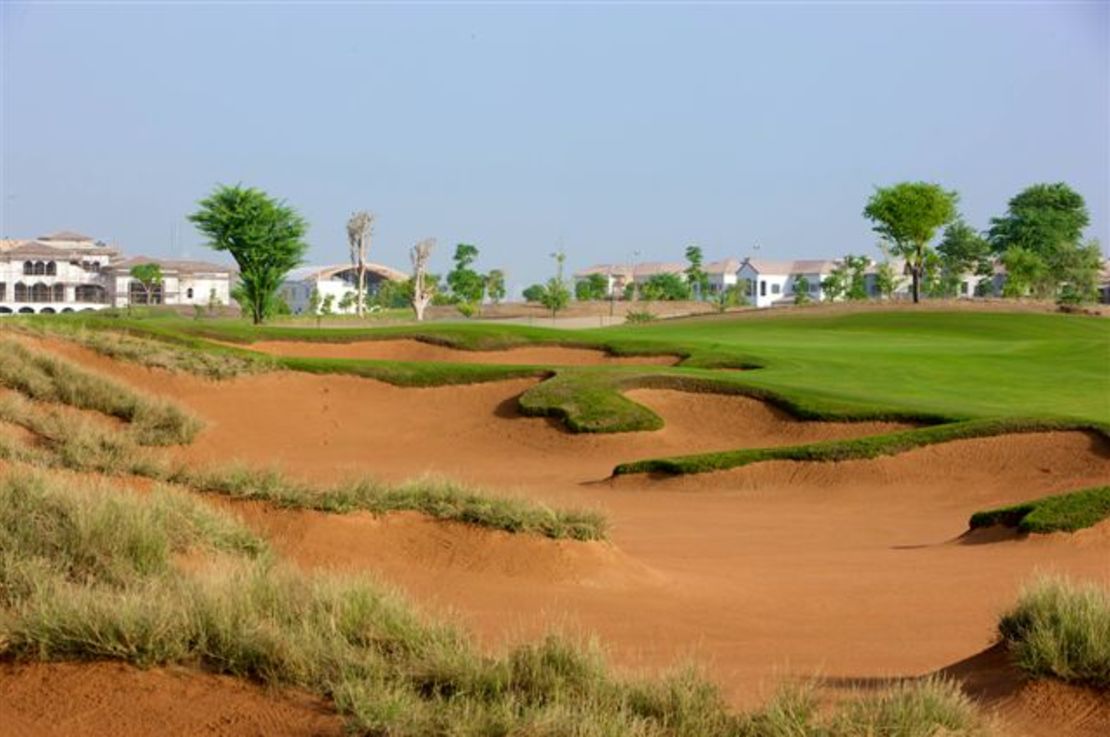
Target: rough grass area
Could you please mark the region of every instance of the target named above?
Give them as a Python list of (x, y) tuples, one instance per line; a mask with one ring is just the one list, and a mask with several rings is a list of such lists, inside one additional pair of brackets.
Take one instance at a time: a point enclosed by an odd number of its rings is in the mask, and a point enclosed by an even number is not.
[(1110, 486), (1101, 486), (1042, 498), (1010, 506), (974, 513), (969, 521), (969, 528), (974, 529), (995, 525), (1014, 527), (1026, 533), (1072, 532), (1092, 526), (1110, 517)]
[(420, 512), (438, 520), (464, 523), (508, 532), (535, 534), (555, 539), (606, 540), (608, 525), (605, 516), (598, 511), (554, 509), (527, 500), (492, 496), (449, 481), (429, 477), (394, 486), (363, 478), (333, 487), (319, 487), (293, 479), (278, 471), (236, 466), (221, 468), (198, 468), (169, 461), (149, 449), (139, 447), (124, 434), (108, 432), (84, 418), (68, 417), (57, 411), (14, 395), (0, 398), (0, 420), (26, 428), (42, 441), (32, 448), (9, 438), (0, 438), (0, 458), (47, 468), (56, 468), (113, 475), (132, 475), (184, 486), (198, 491), (224, 494), (237, 499), (265, 501), (281, 507), (343, 513), (361, 510), (380, 515), (402, 510)]
[(739, 737), (942, 737), (963, 737), (984, 736), (990, 733), (988, 725), (958, 685), (950, 680), (933, 676), (919, 680), (897, 682), (886, 691), (861, 694), (846, 701), (833, 710), (822, 709), (815, 689), (809, 686), (797, 686), (784, 689), (760, 710), (743, 717), (735, 734)]
[(1000, 620), (999, 631), (1018, 665), (1033, 676), (1050, 677), (1103, 689), (1110, 688), (1110, 589), (1093, 584), (1078, 584), (1056, 578), (1046, 578), (1037, 582), (1023, 592), (1015, 608), (1005, 614)]
[(141, 337), (106, 329), (93, 330), (78, 324), (41, 318), (32, 323), (26, 323), (26, 330), (33, 334), (54, 336), (76, 343), (107, 357), (148, 367), (193, 374), (219, 380), (276, 369), (276, 365), (265, 356), (213, 349), (199, 349), (195, 346)]
[(144, 396), (126, 386), (82, 370), (65, 360), (27, 348), (18, 342), (0, 339), (0, 384), (35, 400), (65, 404), (79, 409), (95, 411), (128, 422), (137, 441), (145, 445), (165, 445), (189, 443), (201, 428), (199, 420), (169, 402)]
[(975, 716), (955, 688), (940, 682), (901, 686), (888, 694), (845, 705), (820, 725), (793, 703), (777, 702), (759, 715), (732, 715), (716, 689), (691, 668), (652, 681), (614, 677), (596, 646), (578, 645), (553, 637), (514, 648), (501, 657), (485, 656), (459, 631), (416, 615), (400, 597), (362, 580), (318, 575), (280, 565), (239, 522), (184, 495), (160, 489), (146, 495), (51, 481), (40, 475), (12, 475), (0, 481), (0, 656), (15, 659), (118, 659), (144, 666), (179, 663), (253, 679), (267, 685), (300, 687), (332, 699), (354, 734), (412, 737), (515, 735), (598, 737), (737, 737), (887, 735), (978, 735)]
[(760, 462), (777, 460), (823, 462), (873, 458), (888, 455), (893, 455), (924, 446), (964, 439), (1020, 433), (1068, 430), (1086, 431), (1098, 436), (1105, 442), (1110, 440), (1110, 426), (1094, 423), (1081, 423), (1063, 420), (998, 419), (965, 421), (859, 438), (782, 447), (747, 449), (643, 460), (618, 465), (613, 472), (614, 476), (637, 473), (692, 474), (725, 470)]

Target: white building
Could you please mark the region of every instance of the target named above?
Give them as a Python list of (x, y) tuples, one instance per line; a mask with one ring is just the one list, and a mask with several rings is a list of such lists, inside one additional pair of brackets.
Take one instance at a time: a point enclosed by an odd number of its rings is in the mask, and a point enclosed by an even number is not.
[(810, 299), (815, 302), (825, 298), (821, 283), (837, 267), (838, 262), (834, 260), (767, 261), (748, 258), (744, 260), (737, 272), (737, 280), (748, 284), (748, 293), (751, 304), (757, 307), (769, 307), (777, 303), (785, 304), (794, 302), (796, 289), (800, 280), (804, 278), (807, 284), (807, 293)]
[(710, 295), (724, 291), (738, 283), (738, 274), (741, 264), (739, 260), (732, 258), (707, 263), (703, 268), (708, 276), (708, 290)]
[[(331, 312), (338, 314), (353, 314), (356, 309), (353, 298), (357, 295), (358, 274), (357, 268), (349, 264), (328, 266), (304, 266), (288, 273), (278, 295), (287, 303), (294, 314), (310, 313), (311, 294), (315, 291), (319, 296), (322, 308), (324, 301), (331, 297)], [(366, 263), (365, 268), (365, 288), (368, 294), (373, 295), (383, 282), (404, 282), (409, 278), (407, 274), (380, 264)], [(351, 295), (349, 305), (343, 301), (347, 295)]]
[(145, 291), (130, 277), (129, 270), (134, 264), (154, 262), (162, 266), (164, 281), (154, 289), (149, 301), (154, 304), (229, 304), (232, 272), (228, 267), (200, 262), (147, 259), (122, 259), (120, 251), (79, 233), (62, 231), (25, 241), (6, 241), (0, 244), (0, 314), (46, 314), (95, 310), (147, 302)]

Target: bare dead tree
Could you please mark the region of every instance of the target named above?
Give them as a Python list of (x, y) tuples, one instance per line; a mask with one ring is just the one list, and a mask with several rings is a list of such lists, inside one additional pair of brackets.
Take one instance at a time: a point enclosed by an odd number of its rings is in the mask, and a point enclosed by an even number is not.
[(374, 220), (374, 215), (367, 211), (359, 211), (352, 214), (347, 223), (347, 231), (350, 250), (350, 258), (357, 271), (357, 277), (356, 314), (361, 317), (365, 310), (365, 278), (367, 253), (370, 247)]
[(425, 309), (432, 300), (434, 293), (434, 287), (427, 284), (427, 263), (435, 244), (435, 239), (425, 239), (412, 247), (410, 254), (413, 267), (413, 294), (412, 303), (418, 321), (423, 321)]

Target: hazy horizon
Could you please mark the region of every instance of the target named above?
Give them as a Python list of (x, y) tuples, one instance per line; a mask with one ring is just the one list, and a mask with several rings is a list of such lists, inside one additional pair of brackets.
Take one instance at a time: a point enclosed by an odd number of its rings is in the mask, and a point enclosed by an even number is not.
[(184, 218), (217, 183), (244, 183), (289, 201), (311, 222), (309, 264), (346, 261), (345, 220), (354, 209), (370, 209), (378, 218), (370, 259), (408, 270), (407, 248), (426, 236), (439, 240), (432, 270), (445, 272), (456, 242), (477, 244), (480, 269), (505, 268), (514, 291), (552, 274), (551, 251), (566, 249), (569, 270), (604, 262), (680, 260), (686, 244), (701, 244), (708, 260), (757, 254), (767, 259), (880, 255), (861, 211), (874, 186), (921, 178), (960, 192), (962, 214), (982, 230), (1016, 192), (1033, 183), (1065, 181), (1085, 197), (1092, 219), (1086, 235), (1110, 244), (1110, 11), (1105, 3), (879, 5), (875, 4), (511, 6), (499, 5), (92, 5), (6, 3), (0, 6), (0, 237), (29, 237), (68, 228), (120, 244), (129, 254), (218, 259)]

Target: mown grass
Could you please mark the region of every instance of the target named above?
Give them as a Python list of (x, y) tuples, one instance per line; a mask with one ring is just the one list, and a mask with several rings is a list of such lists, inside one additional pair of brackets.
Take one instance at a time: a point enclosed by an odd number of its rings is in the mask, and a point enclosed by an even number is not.
[(356, 479), (331, 487), (309, 484), (274, 469), (259, 469), (242, 465), (202, 468), (167, 460), (151, 450), (137, 446), (126, 434), (106, 431), (85, 418), (74, 418), (14, 395), (0, 398), (0, 420), (26, 428), (41, 440), (37, 447), (28, 447), (14, 439), (0, 438), (0, 458), (47, 468), (56, 468), (112, 475), (131, 475), (184, 486), (197, 491), (223, 494), (236, 499), (264, 501), (280, 507), (338, 513), (366, 511), (379, 515), (397, 511), (416, 511), (442, 521), (458, 522), (513, 533), (530, 533), (555, 539), (606, 540), (609, 526), (605, 515), (595, 510), (554, 509), (523, 499), (491, 496), (450, 481), (428, 477), (401, 484), (388, 484), (368, 479)]
[(494, 657), (482, 655), (465, 634), (417, 615), (397, 595), (359, 579), (307, 574), (276, 562), (262, 543), (233, 519), (183, 494), (161, 489), (142, 496), (105, 487), (55, 483), (40, 475), (12, 475), (0, 480), (0, 657), (28, 660), (115, 658), (143, 666), (179, 663), (249, 678), (268, 685), (300, 687), (332, 699), (353, 733), (397, 737), (543, 735), (670, 737), (734, 737), (888, 735), (978, 735), (980, 723), (956, 688), (939, 682), (900, 686), (887, 695), (849, 704), (821, 722), (781, 719), (790, 710), (777, 703), (760, 715), (731, 714), (716, 688), (690, 668), (654, 680), (614, 677), (598, 648), (549, 637)]
[(1016, 606), (1002, 617), (999, 624), (999, 632), (1019, 667), (1036, 677), (1049, 677), (1102, 689), (1110, 688), (1110, 590), (1095, 584), (1077, 584), (1061, 578), (1045, 578), (1028, 587), (1022, 594)]
[(865, 459), (898, 454), (912, 449), (951, 441), (1008, 434), (1065, 430), (1086, 431), (1110, 441), (1110, 426), (1094, 423), (1081, 423), (1065, 420), (1033, 419), (996, 419), (959, 422), (845, 440), (828, 441), (804, 445), (717, 452), (656, 459), (647, 459), (618, 465), (613, 472), (616, 476), (636, 473), (693, 474), (725, 470), (761, 462), (778, 460), (824, 462)]
[(96, 411), (129, 423), (136, 439), (143, 445), (165, 445), (189, 443), (201, 428), (200, 421), (169, 402), (144, 396), (126, 386), (78, 368), (69, 362), (48, 354), (31, 350), (16, 341), (0, 339), (0, 384), (35, 400), (65, 404), (79, 409)]
[(1005, 507), (973, 513), (969, 521), (969, 528), (974, 529), (995, 525), (1013, 527), (1025, 533), (1072, 532), (1092, 526), (1110, 517), (1110, 486), (1100, 486), (1046, 497)]

